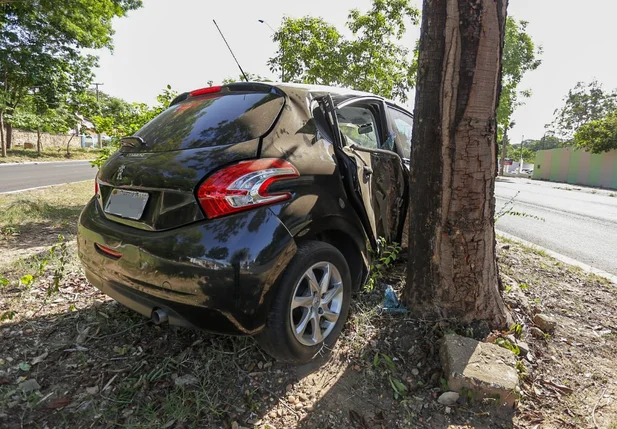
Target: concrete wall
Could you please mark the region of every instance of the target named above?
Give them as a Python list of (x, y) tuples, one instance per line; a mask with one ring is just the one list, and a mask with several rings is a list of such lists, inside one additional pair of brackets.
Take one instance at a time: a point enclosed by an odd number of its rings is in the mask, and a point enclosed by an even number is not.
[(617, 150), (610, 151), (602, 154), (595, 154), (570, 148), (561, 148), (548, 150), (537, 151), (533, 178), (543, 180), (599, 187), (617, 189)]
[[(12, 142), (14, 148), (23, 148), (25, 143), (31, 143), (36, 150), (37, 135), (36, 132), (31, 132), (13, 129)], [(41, 139), (44, 149), (55, 148), (65, 148), (70, 137), (69, 135), (56, 135), (44, 133), (41, 133)], [(70, 147), (81, 147), (81, 142), (80, 137), (76, 136), (71, 140)]]

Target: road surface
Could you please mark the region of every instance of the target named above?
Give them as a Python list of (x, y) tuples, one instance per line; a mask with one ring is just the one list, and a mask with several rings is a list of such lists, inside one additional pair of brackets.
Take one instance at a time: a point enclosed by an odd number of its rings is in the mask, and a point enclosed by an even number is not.
[(603, 190), (595, 190), (565, 184), (509, 178), (500, 179), (496, 182), (496, 192), (497, 212), (509, 200), (515, 196), (513, 210), (543, 218), (544, 221), (526, 217), (505, 215), (496, 222), (496, 229), (518, 237), (617, 276), (617, 191), (613, 193)]
[(0, 194), (8, 192), (29, 189), (44, 186), (94, 179), (97, 169), (91, 167), (90, 161), (68, 161), (64, 162), (44, 162), (33, 164), (0, 165)]
[[(563, 184), (512, 178), (499, 178), (496, 185), (497, 211), (509, 200), (515, 196), (513, 210), (543, 218), (543, 221), (533, 218), (507, 215), (499, 219), (496, 225), (497, 230), (505, 232), (615, 275), (617, 275), (617, 193), (602, 190), (594, 191), (588, 188), (577, 190), (565, 190), (579, 187)], [(94, 179), (96, 171), (87, 161), (62, 162), (0, 166), (0, 193), (15, 191), (50, 185)]]

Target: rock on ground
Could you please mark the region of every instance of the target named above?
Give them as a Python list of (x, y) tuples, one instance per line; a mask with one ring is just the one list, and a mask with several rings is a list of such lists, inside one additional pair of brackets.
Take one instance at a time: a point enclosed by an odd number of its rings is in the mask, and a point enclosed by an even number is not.
[(556, 321), (544, 314), (539, 313), (535, 315), (533, 319), (533, 323), (544, 332), (553, 333), (556, 327)]
[(446, 392), (440, 395), (438, 399), (438, 403), (449, 406), (454, 405), (456, 404), (460, 396), (458, 392)]
[(517, 396), (518, 388), (518, 374), (516, 368), (516, 357), (511, 351), (491, 343), (483, 343), (460, 335), (449, 334), (444, 337), (440, 350), (440, 359), (447, 378), (448, 386), (451, 391), (462, 393), (471, 392), (472, 398), (480, 400), (487, 398), (494, 398), (499, 405), (513, 409)]

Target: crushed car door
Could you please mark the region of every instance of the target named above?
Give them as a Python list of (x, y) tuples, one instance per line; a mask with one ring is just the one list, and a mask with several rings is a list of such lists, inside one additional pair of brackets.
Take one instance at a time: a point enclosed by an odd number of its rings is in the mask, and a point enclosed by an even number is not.
[(336, 110), (339, 127), (344, 138), (344, 152), (356, 160), (364, 204), (377, 238), (384, 238), (387, 243), (400, 242), (404, 221), (404, 205), (407, 187), (402, 159), (394, 150), (393, 137), (388, 130), (384, 102), (380, 99), (363, 99), (339, 104)]
[(324, 118), (330, 129), (332, 137), (335, 155), (341, 172), (341, 177), (345, 187), (349, 201), (352, 206), (358, 215), (362, 224), (370, 244), (373, 249), (377, 250), (378, 246), (374, 228), (373, 229), (374, 222), (371, 221), (364, 202), (363, 192), (361, 184), (361, 178), (358, 174), (358, 166), (355, 158), (350, 156), (344, 152), (344, 138), (340, 131), (333, 100), (329, 94), (316, 99), (322, 112)]
[(344, 153), (356, 162), (362, 200), (375, 238), (384, 238), (387, 243), (400, 242), (405, 218), (404, 205), (407, 189), (406, 176), (401, 158), (394, 150), (393, 137), (388, 129), (384, 102), (380, 99), (362, 98), (364, 99), (341, 103), (336, 108), (336, 116), (341, 133)]

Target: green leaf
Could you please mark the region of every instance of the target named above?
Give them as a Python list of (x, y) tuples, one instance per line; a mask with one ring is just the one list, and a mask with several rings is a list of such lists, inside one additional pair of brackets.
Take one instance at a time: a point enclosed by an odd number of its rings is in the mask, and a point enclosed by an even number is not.
[(0, 317), (0, 321), (8, 320), (12, 320), (14, 317), (16, 313), (15, 311), (6, 311), (8, 312), (4, 312)]
[(373, 366), (376, 367), (379, 365), (380, 360), (380, 356), (378, 352), (376, 352), (373, 361)]
[(3, 277), (0, 277), (0, 286), (7, 286), (9, 284), (9, 280)]
[(27, 286), (31, 285), (34, 279), (32, 275), (25, 275), (20, 279), (20, 283), (26, 286)]
[(382, 354), (382, 356), (387, 366), (391, 371), (395, 371), (396, 369), (395, 365), (391, 358), (388, 355)]
[(31, 367), (28, 363), (23, 362), (19, 364), (19, 369), (24, 372), (28, 372), (29, 371)]

